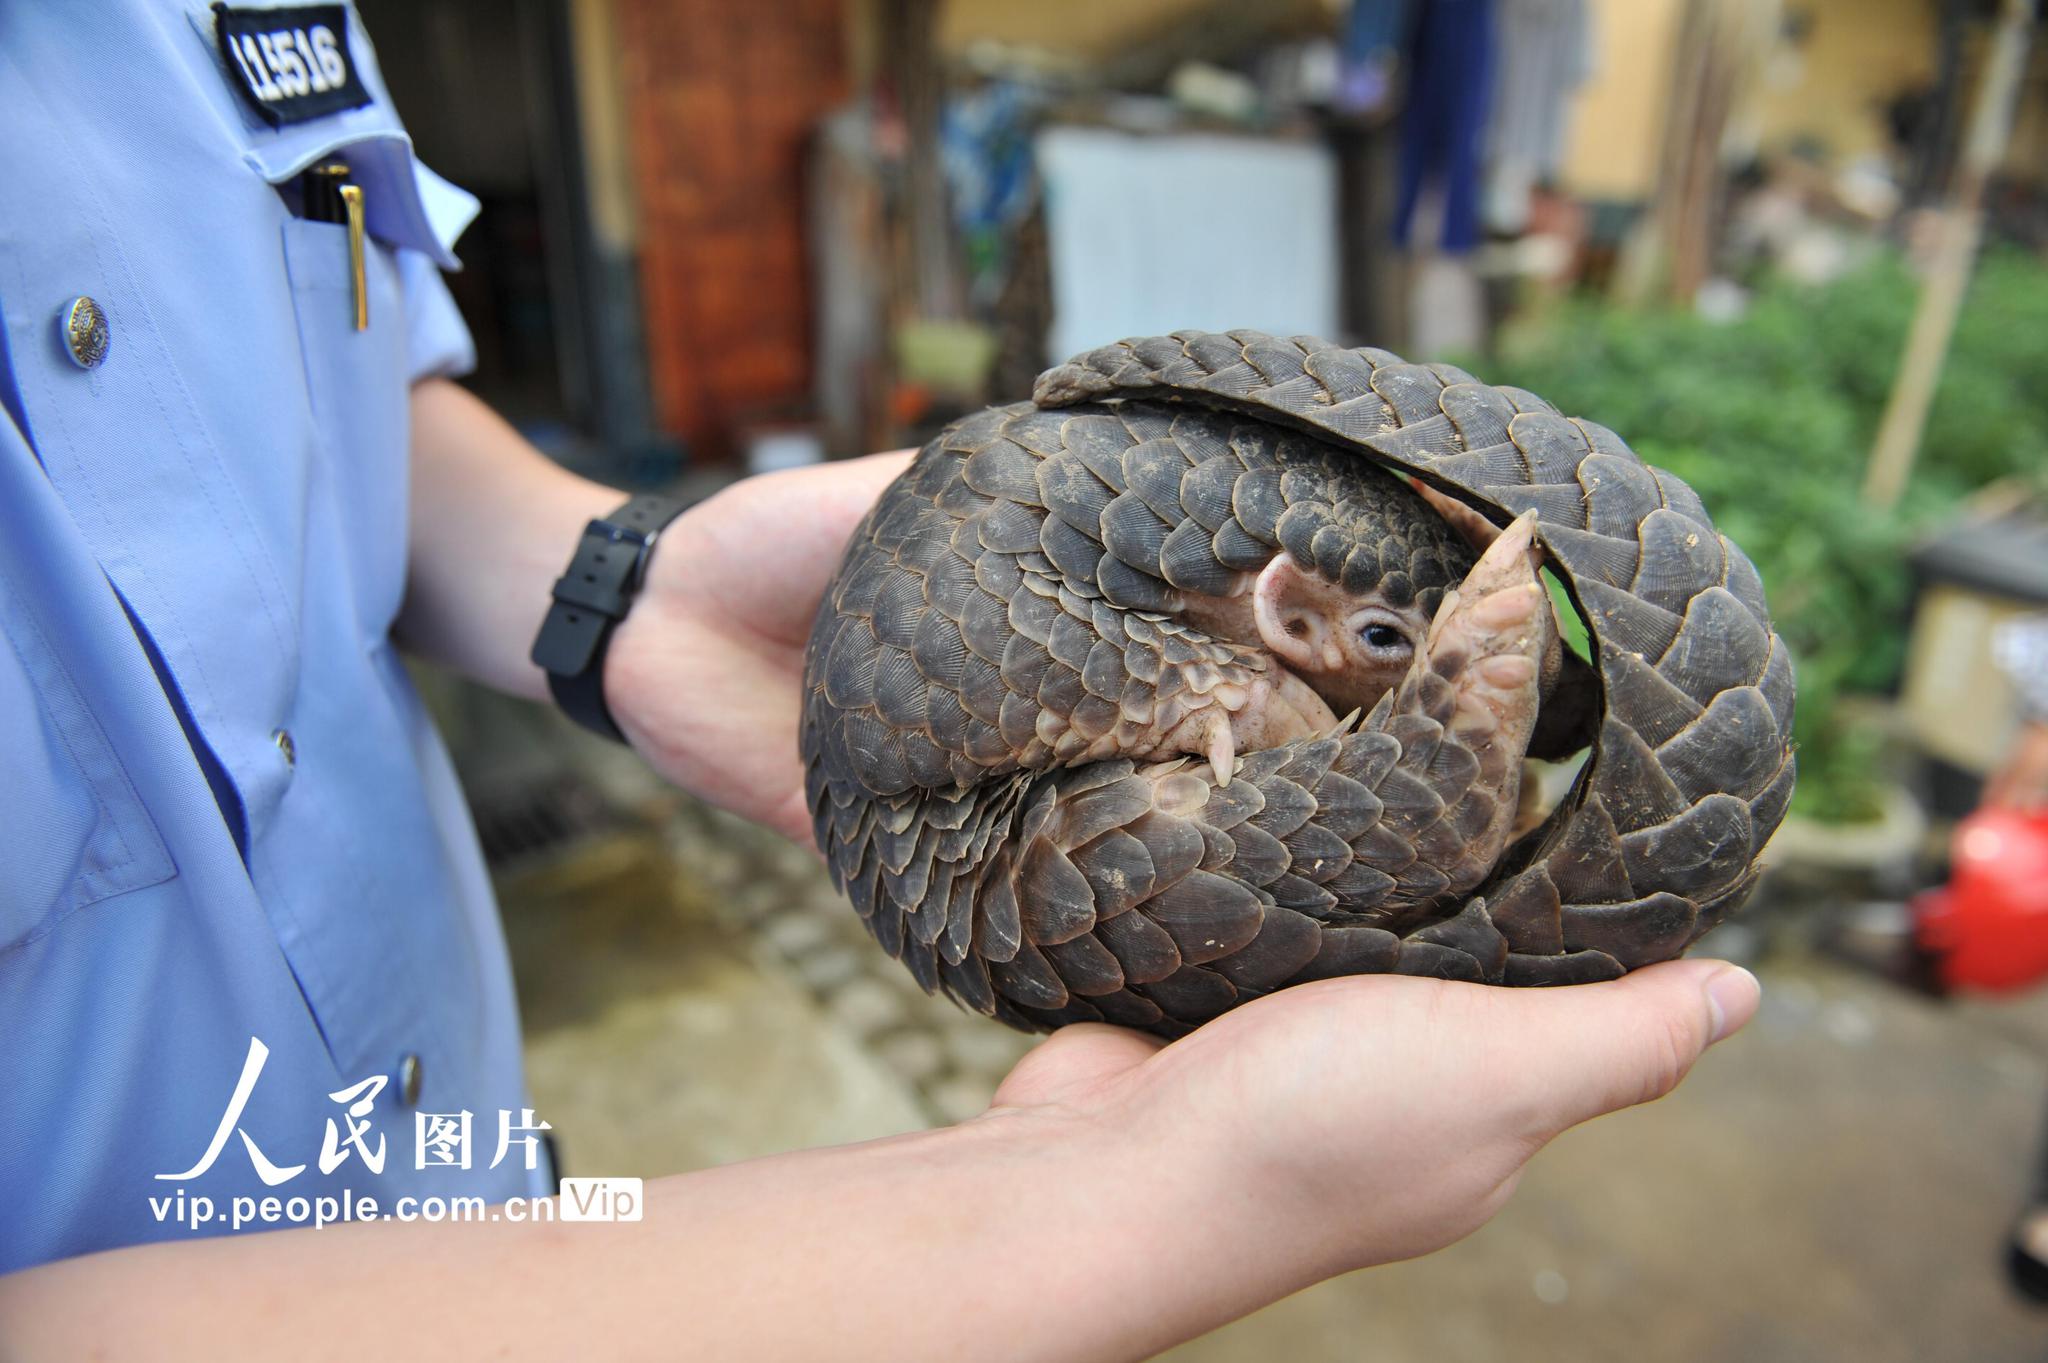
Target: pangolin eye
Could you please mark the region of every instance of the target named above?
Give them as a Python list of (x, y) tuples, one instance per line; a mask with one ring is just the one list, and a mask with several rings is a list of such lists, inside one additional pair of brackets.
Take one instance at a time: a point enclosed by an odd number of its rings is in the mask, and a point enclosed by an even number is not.
[(1360, 632), (1360, 637), (1371, 648), (1384, 651), (1392, 651), (1406, 647), (1407, 641), (1404, 635), (1394, 627), (1381, 623), (1373, 623), (1365, 626)]

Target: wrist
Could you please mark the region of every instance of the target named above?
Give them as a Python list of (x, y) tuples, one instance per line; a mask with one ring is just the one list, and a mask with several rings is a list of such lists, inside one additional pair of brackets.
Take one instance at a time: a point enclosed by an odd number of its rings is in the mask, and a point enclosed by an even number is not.
[(1036, 1206), (1039, 1225), (1059, 1224), (1067, 1237), (1058, 1252), (1072, 1272), (1061, 1300), (1087, 1301), (1085, 1283), (1105, 1289), (1101, 1310), (1140, 1317), (1132, 1327), (1155, 1332), (1131, 1341), (1130, 1356), (1146, 1356), (1269, 1304), (1350, 1267), (1330, 1245), (1331, 1209), (1299, 1206), (1296, 1191), (1254, 1145), (1276, 1143), (1270, 1130), (1259, 1144), (1246, 1139), (1248, 1124), (1232, 1120), (1213, 1123), (1170, 1074), (1140, 1070), (1042, 1105), (999, 1107), (953, 1130), (997, 1148), (1031, 1152), (1017, 1158), (1034, 1169), (1023, 1200)]
[(695, 651), (686, 647), (689, 635), (697, 627), (683, 561), (690, 555), (699, 530), (699, 508), (692, 507), (663, 529), (644, 564), (642, 581), (629, 613), (613, 627), (601, 675), (605, 704), (629, 745), (646, 756), (653, 757), (654, 727), (646, 719), (649, 698), (664, 685), (671, 690), (688, 682), (675, 674), (674, 659)]
[[(1394, 1243), (1388, 1232), (1401, 1230), (1372, 1178), (1393, 1152), (1328, 1144), (1325, 1120), (1334, 1095), (1309, 1072), (1244, 1055), (1246, 1039), (1221, 1026), (1181, 1040), (1148, 1060), (1119, 1087), (1121, 1140), (1168, 1177), (1160, 1197), (1179, 1197), (1183, 1206), (1164, 1210), (1168, 1226), (1229, 1226), (1230, 1257), (1200, 1265), (1223, 1276), (1212, 1291), (1243, 1293), (1247, 1311), (1337, 1275), (1427, 1251)], [(1415, 1184), (1427, 1182), (1418, 1169)]]
[(584, 728), (626, 743), (607, 696), (610, 655), (619, 626), (631, 618), (645, 588), (654, 551), (683, 508), (680, 501), (656, 494), (636, 494), (608, 511), (585, 521), (566, 570), (552, 584), (549, 603), (529, 654), (532, 662), (545, 674), (547, 690), (561, 709)]

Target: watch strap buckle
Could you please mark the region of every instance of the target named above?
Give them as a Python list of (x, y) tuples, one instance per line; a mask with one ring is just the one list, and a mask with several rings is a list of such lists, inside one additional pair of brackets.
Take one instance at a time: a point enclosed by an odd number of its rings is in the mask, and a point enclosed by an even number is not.
[(602, 662), (612, 629), (627, 614), (645, 579), (645, 566), (661, 529), (683, 511), (683, 503), (667, 498), (641, 494), (607, 517), (588, 521), (566, 572), (554, 582), (551, 603), (530, 652), (531, 661), (548, 674), (550, 692), (566, 713), (586, 727), (613, 739), (625, 741), (603, 699)]

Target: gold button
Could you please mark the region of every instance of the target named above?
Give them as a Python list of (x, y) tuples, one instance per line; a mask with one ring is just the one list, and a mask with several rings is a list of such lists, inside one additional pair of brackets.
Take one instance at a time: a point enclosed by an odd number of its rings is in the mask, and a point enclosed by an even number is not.
[(105, 359), (110, 343), (110, 331), (105, 314), (95, 300), (87, 296), (79, 296), (66, 306), (62, 319), (62, 328), (68, 352), (76, 364), (85, 369), (96, 367)]
[(279, 728), (273, 732), (272, 738), (273, 742), (282, 756), (288, 768), (295, 768), (296, 756), (295, 740), (287, 729)]

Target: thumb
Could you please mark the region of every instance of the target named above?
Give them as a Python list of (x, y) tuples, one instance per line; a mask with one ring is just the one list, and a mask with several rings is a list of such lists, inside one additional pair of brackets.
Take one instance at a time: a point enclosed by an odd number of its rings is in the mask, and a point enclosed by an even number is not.
[(1128, 1029), (1095, 1023), (1079, 1023), (1062, 1028), (1026, 1054), (999, 1087), (992, 1100), (991, 1107), (1021, 1107), (1071, 1100), (1133, 1069), (1164, 1046), (1165, 1042)]
[(1518, 1031), (1517, 1063), (1507, 1081), (1515, 1089), (1513, 1109), (1533, 1114), (1541, 1140), (1599, 1115), (1659, 1098), (1673, 1091), (1702, 1053), (1750, 1021), (1760, 1001), (1760, 985), (1747, 970), (1719, 960), (1686, 960), (1647, 967), (1610, 982), (1556, 989), (1517, 991), (1524, 1014), (1510, 1023)]

